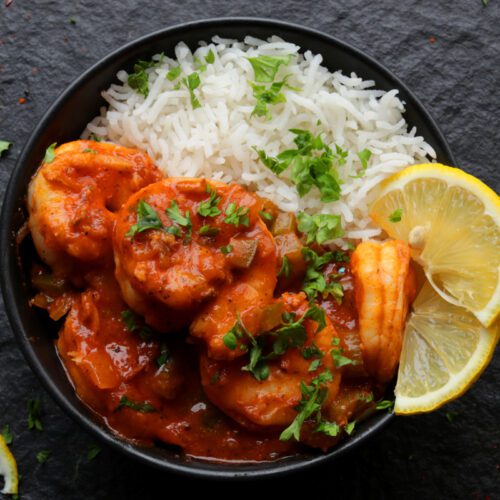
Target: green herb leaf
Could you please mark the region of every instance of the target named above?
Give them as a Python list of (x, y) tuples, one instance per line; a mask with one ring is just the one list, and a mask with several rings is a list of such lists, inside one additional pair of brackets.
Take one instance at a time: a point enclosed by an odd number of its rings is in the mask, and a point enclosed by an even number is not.
[(163, 225), (157, 213), (148, 203), (142, 199), (138, 201), (137, 210), (137, 221), (129, 230), (125, 235), (132, 240), (134, 239), (135, 235), (144, 231), (151, 229), (162, 229)]
[(349, 435), (351, 435), (354, 430), (356, 423), (356, 421), (352, 421), (352, 422), (347, 423), (344, 427), (345, 432)]
[(226, 216), (224, 220), (225, 223), (230, 224), (237, 226), (243, 225), (247, 227), (249, 226), (249, 216), (248, 218), (249, 211), (249, 207), (238, 207), (233, 201), (226, 207), (225, 214)]
[(267, 219), (265, 220), (271, 221), (273, 220), (273, 216), (268, 212), (264, 211), (260, 211), (258, 212), (262, 219)]
[(207, 199), (202, 201), (199, 205), (197, 210), (198, 214), (204, 217), (214, 217), (220, 215), (222, 211), (218, 207), (219, 201), (220, 203), (220, 198), (215, 190), (211, 190), (210, 186), (207, 183), (207, 188), (210, 189), (210, 197)]
[(207, 236), (212, 237), (218, 235), (220, 231), (220, 229), (216, 227), (213, 227), (209, 225), (204, 225), (199, 229), (199, 234), (203, 236)]
[(36, 454), (36, 458), (38, 462), (38, 463), (43, 464), (48, 460), (51, 454), (51, 451), (47, 450), (42, 450)]
[(0, 140), (0, 155), (5, 151), (6, 151), (9, 149), (12, 144), (12, 143), (8, 141)]
[(173, 222), (179, 226), (183, 227), (185, 230), (185, 241), (189, 242), (191, 238), (192, 227), (192, 223), (190, 218), (190, 214), (189, 210), (186, 210), (184, 216), (180, 210), (177, 201), (172, 200), (169, 207), (165, 211), (166, 213)]
[(235, 350), (238, 344), (238, 339), (242, 339), (246, 332), (246, 330), (239, 317), (231, 329), (224, 335), (223, 340), (224, 344), (231, 350)]
[(489, 0), (482, 0), (482, 3), (484, 7), (487, 7), (489, 2)]
[(1, 432), (1, 434), (6, 444), (9, 445), (13, 443), (13, 435), (8, 424), (5, 424)]
[(118, 406), (116, 407), (114, 411), (118, 411), (125, 407), (141, 413), (150, 413), (158, 411), (154, 406), (147, 402), (137, 403), (130, 400), (127, 396), (123, 395), (120, 399)]
[(102, 449), (96, 444), (91, 444), (88, 449), (86, 457), (88, 462), (92, 461), (94, 459), (101, 453)]
[(360, 394), (358, 397), (358, 400), (363, 402), (368, 403), (372, 402), (374, 399), (373, 393), (369, 393), (365, 395), (364, 394)]
[(313, 360), (308, 368), (308, 371), (314, 371), (318, 369), (322, 363), (322, 360), (320, 359), (316, 359), (314, 360)]
[(263, 55), (248, 59), (252, 66), (254, 71), (254, 78), (256, 82), (265, 83), (269, 83), (273, 82), (278, 70), (281, 65), (288, 65), (292, 59), (292, 55), (282, 56), (270, 56)]
[(213, 64), (215, 60), (215, 55), (211, 48), (205, 58), (206, 63), (209, 64)]
[(268, 87), (251, 83), (250, 84), (253, 90), (253, 95), (257, 102), (251, 114), (253, 116), (265, 117), (269, 119), (273, 118), (267, 105), (274, 105), (286, 102), (286, 98), (284, 94), (280, 92), (283, 86), (286, 85), (286, 80), (273, 83)]
[(287, 278), (290, 276), (291, 270), (291, 269), (288, 257), (284, 255), (282, 260), (282, 264), (280, 269), (278, 273), (278, 277), (284, 276), (283, 277)]
[(41, 403), (39, 399), (32, 400), (30, 399), (27, 404), (28, 408), (28, 428), (31, 430), (36, 429), (34, 430), (43, 431), (43, 426), (41, 420)]
[(221, 252), (226, 255), (232, 252), (233, 248), (233, 246), (229, 244), (220, 248)]
[(303, 318), (309, 318), (313, 320), (318, 324), (317, 328), (316, 333), (318, 333), (323, 330), (326, 326), (326, 318), (325, 311), (320, 307), (316, 305), (312, 305), (306, 312)]
[(165, 341), (160, 344), (160, 355), (156, 360), (158, 367), (162, 366), (167, 362), (170, 357), (170, 352), (168, 346)]
[(55, 153), (55, 149), (57, 145), (57, 143), (52, 143), (46, 150), (43, 162), (47, 164), (52, 163), (56, 157)]
[(102, 138), (94, 133), (91, 133), (89, 139), (96, 142), (102, 142)]
[(97, 154), (99, 153), (95, 150), (90, 148), (87, 148), (83, 150), (83, 153)]
[(389, 221), (395, 223), (400, 222), (402, 218), (403, 209), (399, 208), (395, 210), (389, 215)]
[(448, 412), (446, 412), (445, 415), (446, 419), (451, 423), (454, 421), (458, 414), (456, 412), (450, 411)]
[(70, 24), (75, 25), (76, 23), (76, 19), (74, 17), (70, 17), (68, 20)]
[(377, 401), (376, 408), (378, 410), (389, 409), (390, 411), (393, 407), (395, 402), (390, 400), (383, 400), (378, 402)]
[(313, 341), (312, 345), (303, 347), (302, 350), (302, 355), (306, 360), (310, 359), (314, 357), (319, 357), (319, 358), (323, 357), (324, 354)]
[(298, 220), (298, 229), (307, 236), (307, 245), (315, 241), (320, 244), (327, 242), (340, 237), (344, 234), (341, 225), (341, 219), (339, 215), (321, 214), (317, 214), (312, 216), (304, 212), (299, 212), (297, 216)]
[(336, 423), (335, 422), (321, 421), (315, 429), (315, 432), (320, 432), (330, 437), (335, 437), (339, 434), (340, 430), (340, 426)]
[(153, 61), (155, 60), (147, 61), (140, 60), (134, 65), (133, 72), (128, 77), (127, 82), (130, 87), (145, 97), (147, 97), (149, 93), (149, 76), (146, 70), (154, 67), (158, 65), (160, 61)]
[(353, 360), (342, 355), (341, 350), (342, 349), (332, 349), (331, 351), (331, 355), (334, 361), (336, 368), (339, 368), (343, 366), (350, 365), (350, 364), (354, 365), (355, 363)]
[(357, 153), (357, 155), (359, 158), (361, 162), (363, 171), (365, 171), (366, 170), (368, 166), (368, 162), (372, 155), (371, 151), (367, 149), (363, 149), (363, 150)]
[(121, 317), (128, 331), (133, 332), (137, 332), (142, 340), (147, 341), (151, 340), (153, 334), (151, 328), (148, 326), (143, 324), (143, 322), (137, 314), (130, 310), (125, 310), (121, 312)]
[(198, 72), (194, 72), (182, 79), (182, 83), (186, 86), (190, 94), (191, 104), (193, 110), (201, 107), (201, 104), (193, 90), (198, 88), (201, 82)]
[(166, 77), (169, 81), (173, 81), (179, 77), (182, 71), (180, 66), (176, 66), (176, 67), (171, 68), (167, 73)]

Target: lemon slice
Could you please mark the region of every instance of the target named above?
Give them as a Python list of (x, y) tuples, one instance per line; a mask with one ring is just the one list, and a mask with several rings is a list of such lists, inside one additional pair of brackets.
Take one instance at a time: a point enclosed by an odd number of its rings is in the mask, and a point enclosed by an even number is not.
[(464, 307), (473, 313), (483, 325), (490, 326), (500, 311), (500, 197), (478, 179), (458, 169), (437, 164), (413, 165), (389, 178), (381, 184), (377, 199), (370, 208), (371, 218), (392, 237), (406, 241), (411, 246), (414, 259), (421, 264), (429, 281), (440, 295), (449, 302)]
[(406, 325), (396, 388), (395, 412), (399, 414), (410, 414), (431, 411), (463, 394), (479, 376), (491, 359), (499, 336), (499, 322), (487, 329), (469, 312), (442, 299), (427, 282), (413, 305), (413, 311)]
[(18, 494), (18, 472), (16, 460), (9, 449), (3, 437), (0, 434), (0, 476), (3, 476), (4, 480), (4, 486), (0, 493), (7, 494)]

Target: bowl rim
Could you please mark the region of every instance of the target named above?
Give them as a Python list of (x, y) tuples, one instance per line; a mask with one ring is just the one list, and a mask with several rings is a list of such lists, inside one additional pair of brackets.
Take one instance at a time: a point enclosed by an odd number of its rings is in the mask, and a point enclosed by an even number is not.
[(281, 476), (295, 471), (309, 469), (314, 466), (342, 456), (385, 427), (395, 417), (391, 412), (379, 416), (377, 421), (369, 429), (361, 430), (327, 453), (287, 463), (287, 458), (268, 463), (270, 467), (253, 470), (225, 470), (217, 464), (196, 461), (180, 464), (144, 453), (142, 449), (114, 435), (111, 430), (102, 427), (71, 404), (43, 367), (32, 347), (22, 324), (14, 295), (9, 292), (18, 272), (18, 262), (12, 242), (11, 225), (16, 201), (15, 194), (19, 178), (27, 158), (38, 137), (57, 111), (75, 90), (82, 86), (110, 62), (134, 49), (165, 37), (199, 28), (216, 30), (223, 24), (232, 24), (251, 27), (255, 26), (277, 30), (284, 28), (340, 48), (354, 58), (362, 61), (372, 67), (396, 88), (403, 91), (425, 121), (435, 141), (439, 143), (446, 155), (456, 164), (453, 154), (443, 134), (435, 121), (414, 93), (396, 76), (375, 59), (361, 50), (335, 37), (315, 29), (284, 21), (269, 18), (249, 17), (216, 17), (176, 24), (144, 35), (125, 44), (107, 54), (74, 79), (49, 106), (31, 131), (12, 172), (4, 196), (0, 224), (0, 252), (3, 269), (0, 280), (6, 313), (15, 336), (25, 358), (47, 392), (71, 418), (101, 441), (115, 450), (144, 464), (186, 476), (209, 479), (263, 478)]

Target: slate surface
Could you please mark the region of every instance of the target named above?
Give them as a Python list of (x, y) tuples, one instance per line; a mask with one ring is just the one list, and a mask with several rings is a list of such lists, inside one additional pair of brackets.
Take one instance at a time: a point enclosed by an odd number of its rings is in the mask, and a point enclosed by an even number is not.
[[(264, 0), (198, 1), (151, 0), (143, 3), (132, 0), (85, 1), (15, 0), (8, 6), (0, 4), (0, 138), (14, 142), (10, 151), (0, 159), (0, 188), (3, 192), (28, 133), (58, 94), (80, 73), (110, 51), (135, 38), (168, 25), (208, 17), (246, 15), (282, 19), (312, 27), (334, 35), (366, 51), (396, 73), (417, 94), (440, 124), (461, 166), (500, 190), (498, 131), (500, 127), (500, 4), (494, 0), (484, 7), (481, 0), (456, 0), (448, 3), (425, 0), (371, 2), (355, 0), (305, 2), (297, 0), (274, 2)], [(2, 308), (0, 320), (0, 426), (9, 423), (16, 436), (12, 447), (22, 474), (21, 498), (26, 499), (147, 499), (199, 492), (233, 495), (243, 490), (262, 496), (277, 486), (284, 494), (303, 485), (307, 496), (327, 495), (338, 498), (498, 498), (500, 494), (500, 460), (499, 397), (500, 356), (495, 359), (479, 381), (462, 399), (433, 414), (397, 420), (362, 448), (333, 464), (276, 481), (235, 484), (196, 481), (148, 469), (106, 448), (89, 464), (85, 458), (88, 447), (95, 442), (61, 411), (41, 387), (21, 356)], [(42, 399), (44, 432), (28, 431), (26, 401), (36, 396)], [(36, 452), (47, 449), (53, 454), (45, 465), (37, 464)], [(445, 416), (451, 411), (455, 417), (451, 423)]]

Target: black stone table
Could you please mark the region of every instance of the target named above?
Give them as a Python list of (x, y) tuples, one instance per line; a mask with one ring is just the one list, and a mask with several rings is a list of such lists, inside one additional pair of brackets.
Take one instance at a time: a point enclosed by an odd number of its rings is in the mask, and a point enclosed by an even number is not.
[[(461, 167), (483, 179), (498, 192), (500, 188), (500, 2), (496, 0), (405, 0), (344, 0), (340, 1), (268, 0), (176, 0), (110, 0), (104, 1), (0, 0), (0, 138), (14, 142), (9, 152), (0, 158), (0, 185), (3, 192), (16, 160), (30, 132), (48, 106), (73, 79), (107, 53), (144, 34), (180, 22), (218, 16), (245, 16), (268, 17), (299, 23), (329, 33), (364, 50), (392, 70), (416, 93), (442, 128)], [(8, 422), (14, 433), (13, 449), (22, 475), (21, 499), (143, 499), (185, 495), (198, 491), (232, 497), (247, 489), (255, 495), (278, 495), (284, 499), (288, 491), (303, 491), (304, 497), (349, 498), (449, 498), (492, 499), (500, 497), (500, 393), (500, 355), (496, 357), (477, 384), (463, 398), (430, 415), (395, 419), (382, 433), (341, 460), (305, 473), (277, 480), (244, 484), (203, 482), (167, 474), (142, 466), (106, 448), (90, 463), (85, 455), (95, 440), (69, 419), (44, 391), (21, 355), (3, 310), (0, 314), (0, 428)], [(28, 431), (26, 405), (29, 398), (42, 399), (44, 432)], [(49, 449), (53, 453), (44, 465), (37, 463), (36, 452)]]

